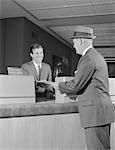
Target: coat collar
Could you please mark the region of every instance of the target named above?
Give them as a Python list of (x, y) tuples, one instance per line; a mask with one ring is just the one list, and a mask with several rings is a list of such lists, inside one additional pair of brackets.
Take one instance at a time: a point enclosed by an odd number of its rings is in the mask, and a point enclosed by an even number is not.
[(92, 45), (91, 45), (85, 49), (82, 54), (83, 57), (89, 49), (92, 48)]

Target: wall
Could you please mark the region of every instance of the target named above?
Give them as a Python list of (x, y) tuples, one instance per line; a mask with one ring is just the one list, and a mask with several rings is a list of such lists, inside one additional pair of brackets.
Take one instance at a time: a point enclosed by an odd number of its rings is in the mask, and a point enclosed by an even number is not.
[(24, 19), (22, 18), (17, 18), (13, 19), (14, 18), (10, 19), (6, 19), (6, 21), (5, 19), (6, 23), (5, 32), (6, 30), (5, 36), (6, 34), (5, 43), (5, 64), (6, 68), (8, 66), (18, 66), (22, 63), (23, 53), (23, 39), (24, 27), (23, 29), (24, 23)]
[(45, 54), (44, 61), (50, 64), (52, 68), (53, 65), (52, 58), (53, 55), (59, 56), (63, 56), (67, 57), (67, 58), (69, 62), (69, 69), (66, 70), (66, 74), (69, 75), (71, 72), (71, 56), (72, 50), (68, 47), (56, 39), (48, 33), (46, 32), (42, 29), (28, 20), (28, 19), (25, 18), (24, 25), (24, 50), (23, 57), (24, 55), (23, 62), (29, 61), (28, 60), (31, 58), (27, 55), (29, 54), (29, 49), (30, 45), (34, 42), (37, 42), (44, 46)]
[[(37, 42), (38, 42), (43, 45), (43, 46), (45, 50), (45, 56), (44, 61), (50, 64), (52, 68), (53, 64), (52, 59), (52, 55), (60, 56), (64, 56), (67, 57), (69, 64), (66, 69), (65, 74), (68, 75), (74, 75), (74, 72), (76, 68), (77, 63), (79, 59), (79, 56), (75, 54), (75, 52), (67, 46), (56, 39), (51, 35), (33, 23), (27, 19), (23, 17), (19, 18), (9, 18), (0, 20), (0, 67), (0, 73), (6, 73), (6, 67), (9, 66), (19, 66), (23, 63), (30, 60), (29, 52), (29, 48), (32, 43)], [(108, 50), (105, 50), (105, 48), (96, 47), (99, 52), (105, 57), (115, 57), (115, 54), (114, 47), (109, 47)], [(98, 23), (100, 22), (100, 18), (98, 16)], [(107, 21), (110, 22), (111, 22), (112, 18), (111, 19)], [(107, 22), (106, 18), (103, 22)], [(83, 21), (78, 23), (82, 23), (83, 25)], [(93, 19), (92, 17), (91, 20)]]
[(19, 66), (23, 63), (30, 60), (29, 52), (29, 48), (32, 43), (37, 42), (43, 45), (43, 46), (45, 50), (45, 56), (44, 61), (50, 64), (52, 68), (53, 64), (52, 63), (52, 55), (60, 56), (64, 56), (68, 58), (69, 64), (68, 68), (66, 70), (66, 75), (71, 75), (71, 69), (72, 71), (71, 62), (72, 49), (71, 49), (64, 44), (59, 41), (52, 36), (48, 33), (24, 17), (19, 17), (21, 18), (9, 18), (1, 20), (2, 24), (4, 21), (3, 29), (4, 31), (1, 36), (5, 38), (2, 39), (4, 39), (1, 50), (1, 53), (4, 53), (3, 56), (4, 59), (0, 63), (0, 65), (4, 62), (4, 65), (1, 66), (2, 68), (2, 72), (5, 73), (6, 73), (5, 68), (6, 70), (7, 66)]
[(110, 46), (112, 45), (108, 46), (101, 46), (103, 47), (100, 46), (96, 47), (95, 45), (95, 47), (105, 58), (108, 57), (106, 58), (115, 57), (115, 46)]
[(5, 53), (4, 49), (5, 43), (4, 38), (5, 40), (5, 29), (4, 31), (5, 27), (4, 29), (5, 25), (5, 21), (4, 20), (0, 20), (0, 73), (1, 73), (5, 72), (5, 68), (4, 67), (5, 63), (4, 56), (5, 58)]
[[(0, 40), (0, 73), (1, 73), (2, 64), (1, 57), (2, 59), (1, 49), (2, 51), (2, 46), (1, 45), (2, 41)], [(1, 28), (2, 24), (1, 23), (1, 19), (0, 22), (0, 39), (1, 39), (2, 39), (2, 35), (1, 32), (2, 32)]]

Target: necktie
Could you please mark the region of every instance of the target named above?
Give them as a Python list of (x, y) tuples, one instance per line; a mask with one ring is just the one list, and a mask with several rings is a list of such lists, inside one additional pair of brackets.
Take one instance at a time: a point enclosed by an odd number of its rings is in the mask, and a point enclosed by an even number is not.
[(40, 80), (40, 66), (38, 64), (38, 71), (37, 69), (38, 75), (38, 80)]

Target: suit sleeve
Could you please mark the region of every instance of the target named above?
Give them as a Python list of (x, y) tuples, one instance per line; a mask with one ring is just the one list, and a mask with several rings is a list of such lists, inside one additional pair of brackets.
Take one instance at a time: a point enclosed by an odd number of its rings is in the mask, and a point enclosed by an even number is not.
[(89, 83), (90, 82), (95, 71), (95, 69), (94, 65), (89, 58), (85, 58), (87, 59), (83, 59), (79, 64), (77, 69), (77, 73), (75, 75), (73, 80), (66, 82), (60, 82), (59, 85), (59, 89), (62, 94), (64, 93), (72, 95), (71, 94), (79, 95), (79, 93), (83, 92), (83, 91)]
[(52, 73), (50, 65), (48, 71), (48, 76), (47, 80), (50, 81), (52, 81)]
[(25, 65), (24, 63), (21, 67), (22, 71), (24, 75), (29, 75)]

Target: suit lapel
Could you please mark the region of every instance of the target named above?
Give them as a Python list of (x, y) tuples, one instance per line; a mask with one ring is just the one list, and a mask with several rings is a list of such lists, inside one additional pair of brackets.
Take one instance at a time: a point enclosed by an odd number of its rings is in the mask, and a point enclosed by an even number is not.
[(38, 81), (39, 79), (37, 72), (37, 71), (33, 62), (31, 60), (31, 64), (30, 62), (31, 66), (31, 68), (33, 72), (37, 79)]

